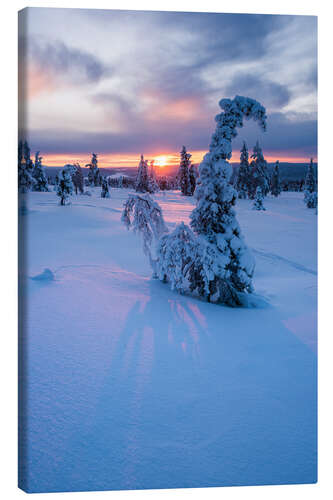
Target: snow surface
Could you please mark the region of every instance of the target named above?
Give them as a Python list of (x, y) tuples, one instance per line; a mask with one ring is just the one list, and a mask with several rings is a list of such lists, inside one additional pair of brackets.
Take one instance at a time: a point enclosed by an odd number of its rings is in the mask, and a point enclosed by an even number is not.
[[(84, 490), (192, 487), (316, 482), (316, 311), (317, 305), (316, 214), (304, 205), (302, 193), (284, 193), (277, 199), (270, 197), (265, 199), (266, 212), (253, 211), (251, 200), (237, 200), (236, 212), (243, 234), (256, 259), (255, 290), (268, 303), (267, 307), (235, 309), (204, 302), (172, 292), (169, 286), (151, 278), (151, 270), (138, 236), (126, 230), (120, 221), (122, 206), (130, 190), (110, 189), (111, 199), (101, 199), (100, 188), (90, 188), (92, 197), (73, 196), (71, 206), (59, 206), (55, 192), (26, 194), (28, 210), (22, 217), (25, 226), (26, 268), (22, 270), (21, 293), (26, 294), (24, 337), (26, 385), (25, 406), (26, 420), (21, 422), (22, 442), (27, 448), (20, 467), (25, 476), (20, 486), (31, 492)], [(171, 230), (180, 220), (188, 223), (194, 200), (175, 191), (157, 193), (153, 197), (161, 205), (166, 222)], [(31, 279), (46, 275), (55, 279)]]

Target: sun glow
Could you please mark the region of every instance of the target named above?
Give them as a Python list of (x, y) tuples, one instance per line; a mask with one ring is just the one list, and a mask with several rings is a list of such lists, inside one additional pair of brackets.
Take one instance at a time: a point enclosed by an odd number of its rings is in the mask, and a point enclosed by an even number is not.
[(165, 156), (158, 156), (157, 158), (156, 156), (154, 163), (156, 166), (163, 167), (167, 164), (167, 157)]

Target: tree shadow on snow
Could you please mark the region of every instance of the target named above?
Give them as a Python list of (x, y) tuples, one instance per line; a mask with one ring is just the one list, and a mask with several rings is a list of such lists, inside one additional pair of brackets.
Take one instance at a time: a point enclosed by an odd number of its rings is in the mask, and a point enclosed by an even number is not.
[(75, 445), (78, 449), (78, 461), (71, 460), (70, 473), (66, 480), (77, 489), (106, 489), (196, 487), (227, 485), (300, 483), (316, 481), (316, 362), (314, 354), (284, 327), (274, 309), (231, 309), (202, 302), (170, 292), (168, 287), (157, 281), (150, 281), (148, 298), (136, 301), (131, 309), (110, 361), (109, 374), (101, 393), (94, 421)]

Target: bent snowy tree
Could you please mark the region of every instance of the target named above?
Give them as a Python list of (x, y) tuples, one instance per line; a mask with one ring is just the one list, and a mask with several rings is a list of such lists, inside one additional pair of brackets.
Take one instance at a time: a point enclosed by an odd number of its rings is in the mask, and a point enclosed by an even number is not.
[(153, 269), (154, 275), (156, 277), (156, 258), (152, 249), (153, 243), (156, 245), (160, 237), (168, 231), (164, 221), (162, 211), (159, 205), (148, 194), (141, 194), (143, 195), (130, 194), (124, 205), (124, 209), (122, 215), (122, 221), (128, 229), (130, 229), (141, 234), (143, 242), (143, 251), (149, 258), (150, 263)]
[[(170, 283), (172, 287), (182, 293), (191, 293), (212, 302), (223, 303), (232, 306), (239, 306), (246, 303), (245, 294), (253, 292), (252, 279), (255, 265), (254, 258), (244, 242), (234, 209), (237, 193), (230, 183), (232, 168), (227, 160), (231, 158), (232, 152), (231, 140), (237, 136), (237, 128), (243, 126), (244, 119), (254, 119), (262, 129), (266, 129), (266, 110), (260, 103), (250, 98), (236, 96), (233, 100), (223, 99), (219, 102), (222, 112), (215, 118), (217, 126), (212, 138), (209, 150), (199, 167), (199, 176), (195, 193), (197, 204), (191, 215), (191, 228), (182, 223), (173, 232), (163, 235), (158, 239), (156, 260), (154, 262), (154, 271), (161, 280)], [(140, 216), (149, 217), (149, 212), (143, 213), (142, 208)], [(134, 199), (135, 210), (141, 208)], [(126, 206), (123, 217), (126, 222)]]

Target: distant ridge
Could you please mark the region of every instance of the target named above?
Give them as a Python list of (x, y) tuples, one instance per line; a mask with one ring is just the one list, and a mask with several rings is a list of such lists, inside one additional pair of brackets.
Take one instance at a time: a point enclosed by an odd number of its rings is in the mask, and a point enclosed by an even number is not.
[[(281, 180), (286, 181), (299, 181), (304, 180), (309, 163), (302, 163), (280, 162), (280, 172)], [(101, 168), (102, 175), (106, 176), (116, 174), (116, 173), (126, 175), (132, 178), (136, 176), (137, 169), (134, 167), (111, 167), (109, 168)], [(178, 170), (178, 166), (166, 166), (162, 168), (156, 168), (157, 174), (159, 176), (175, 176)], [(46, 174), (52, 178), (62, 169), (62, 166), (56, 167), (50, 167), (46, 166)], [(89, 169), (82, 166), (83, 175), (87, 177)], [(270, 173), (276, 163), (267, 163)], [(232, 167), (234, 168), (236, 174), (239, 164), (240, 163), (232, 163)], [(316, 170), (317, 170), (317, 163), (313, 163)]]

